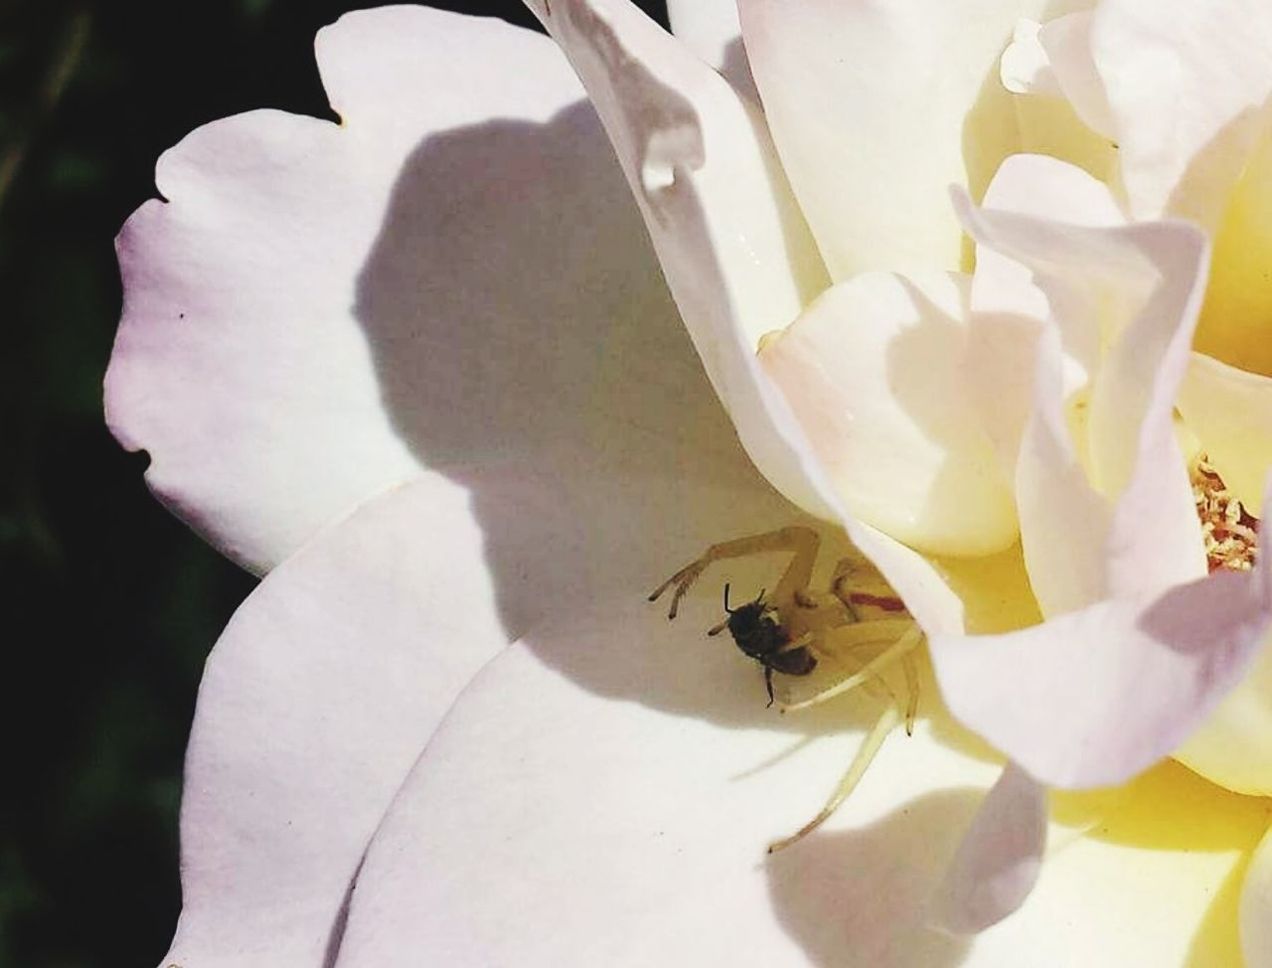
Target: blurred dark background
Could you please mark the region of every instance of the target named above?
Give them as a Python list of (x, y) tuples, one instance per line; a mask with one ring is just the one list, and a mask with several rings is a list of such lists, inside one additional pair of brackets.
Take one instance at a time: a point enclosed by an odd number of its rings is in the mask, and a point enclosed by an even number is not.
[[(121, 297), (111, 240), (129, 212), (152, 194), (154, 159), (191, 129), (218, 117), (262, 106), (331, 117), (312, 60), (315, 30), (361, 4), (303, 0), (100, 0), (96, 2), (0, 0), (0, 314), (5, 341), (0, 353), (0, 625), (0, 749), (5, 754), (0, 805), (0, 966), (135, 966), (159, 963), (179, 912), (177, 828), (182, 758), (203, 661), (237, 604), (250, 593), (255, 580), (207, 548), (149, 497), (142, 480), (146, 457), (126, 454), (112, 441), (101, 419), (101, 381), (109, 356)], [(441, 2), (431, 5), (533, 24), (518, 2)], [(666, 23), (661, 2), (639, 4)]]

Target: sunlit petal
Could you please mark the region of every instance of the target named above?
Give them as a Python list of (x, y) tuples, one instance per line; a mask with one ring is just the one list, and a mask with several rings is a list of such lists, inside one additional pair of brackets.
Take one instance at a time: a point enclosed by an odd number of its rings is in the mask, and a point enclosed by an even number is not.
[(906, 277), (870, 272), (831, 288), (785, 331), (765, 342), (760, 360), (791, 403), (824, 467), (850, 510), (861, 519), (913, 547), (935, 554), (978, 556), (996, 553), (1015, 543), (1017, 530), (1009, 478), (1003, 474), (971, 398), (973, 384), (991, 382), (997, 374), (979, 372), (968, 351), (967, 280), (938, 273)]

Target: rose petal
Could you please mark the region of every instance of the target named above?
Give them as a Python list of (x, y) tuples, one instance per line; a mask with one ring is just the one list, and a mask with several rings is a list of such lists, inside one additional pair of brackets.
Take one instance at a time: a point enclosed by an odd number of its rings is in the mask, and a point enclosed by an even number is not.
[(797, 504), (822, 517), (835, 518), (834, 501), (815, 480), (819, 474), (797, 442), (799, 433), (776, 393), (765, 383), (753, 356), (761, 335), (790, 322), (825, 284), (824, 271), (758, 118), (734, 88), (625, 0), (557, 0), (549, 15), (542, 0), (530, 4), (570, 58), (606, 126), (641, 209), (669, 283), (707, 373), (736, 426), (744, 446), (764, 476)]
[(1047, 807), (1044, 789), (1013, 764), (1009, 764), (979, 809), (952, 862), (938, 897), (941, 903), (934, 916), (938, 923), (952, 931), (968, 934), (980, 932), (1018, 909), (1032, 890), (1040, 872), (1047, 831)]
[[(339, 966), (372, 965), (400, 951), (427, 951), (450, 964), (805, 964), (820, 952), (876, 964), (890, 950), (949, 955), (964, 945), (924, 926), (924, 901), (961, 818), (970, 815), (977, 796), (961, 784), (989, 785), (994, 768), (934, 746), (924, 725), (915, 741), (893, 736), (846, 807), (809, 839), (764, 861), (766, 841), (793, 830), (815, 812), (851, 758), (856, 737), (825, 734), (863, 721), (854, 713), (783, 717), (765, 707), (760, 670), (726, 641), (702, 639), (702, 625), (718, 612), (718, 602), (698, 602), (673, 626), (638, 604), (615, 603), (598, 618), (579, 613), (564, 629), (531, 637), (531, 649), (515, 648), (471, 688), (422, 758), (381, 831), (360, 877)], [(515, 745), (497, 739), (506, 728), (517, 731)], [(571, 669), (564, 679), (549, 668)]]
[(1013, 43), (1003, 55), (1002, 73), (1004, 83), (1012, 92), (1065, 97), (1084, 124), (1094, 131), (1110, 139), (1116, 140), (1116, 127), (1092, 53), (1090, 39), (1093, 12), (1085, 10), (1048, 20), (1043, 26), (1028, 20), (1018, 25)]
[[(1192, 944), (1207, 953), (1201, 934), (1215, 916), (1228, 917), (1214, 897), (1254, 838), (1243, 840), (1252, 824), (1267, 825), (1261, 810), (1169, 766), (1128, 789), (1115, 802), (1078, 800), (1051, 835), (1056, 846), (1034, 895), (1017, 914), (974, 939), (952, 938), (930, 928), (932, 892), (996, 770), (930, 703), (914, 737), (891, 736), (853, 796), (819, 832), (764, 861), (764, 843), (805, 821), (847, 765), (866, 707), (855, 706), (784, 718), (765, 710), (759, 670), (726, 642), (698, 638), (719, 604), (703, 602), (686, 610), (687, 631), (648, 617), (637, 603), (609, 607), (599, 619), (582, 613), (500, 656), (468, 689), (417, 764), (375, 840), (359, 878), (339, 966), (383, 965), (408, 950), (457, 965), (842, 964), (1016, 964), (1022, 951), (1046, 950), (1066, 964), (1167, 963)], [(1163, 827), (1144, 820), (1164, 804), (1174, 823)], [(1093, 931), (1074, 932), (1073, 917), (1089, 915)], [(1097, 825), (1102, 839), (1080, 838), (1082, 830)]]
[(1241, 169), (1257, 132), (1258, 110), (1272, 91), (1272, 10), (1261, 0), (1220, 0), (1200, 5), (1187, 0), (1103, 0), (1094, 15), (1090, 38), (1092, 54), (1104, 87), (1119, 143), (1123, 180), (1134, 217), (1141, 219), (1175, 213), (1213, 228), (1222, 212), (1230, 186)]
[[(1021, 147), (1009, 105), (999, 96), (997, 62), (1018, 17), (1036, 5), (1016, 0), (976, 0), (955, 5), (935, 0), (878, 3), (807, 0), (794, 4), (772, 0), (741, 0), (739, 7), (747, 51), (779, 151), (833, 278), (839, 282), (867, 269), (902, 271), (960, 268), (965, 256), (962, 231), (945, 198), (948, 184), (972, 184), (979, 191), (1002, 156)], [(995, 101), (993, 122), (980, 127), (982, 101)], [(982, 179), (982, 154), (989, 167)]]
[[(182, 834), (186, 905), (173, 951), (191, 963), (313, 965), (329, 943), (350, 878), (389, 798), (454, 695), (481, 663), (527, 626), (564, 607), (617, 596), (639, 602), (660, 579), (711, 543), (745, 528), (764, 530), (791, 523), (793, 511), (764, 485), (735, 446), (733, 460), (698, 459), (721, 472), (716, 480), (686, 452), (670, 474), (630, 461), (602, 476), (580, 459), (571, 474), (517, 460), (448, 471), (464, 486), (432, 474), (373, 502), (281, 565), (243, 607), (215, 651), (203, 686), (188, 760)], [(717, 602), (720, 586), (714, 582), (703, 591)]]
[[(1030, 269), (1047, 300), (1055, 338), (1041, 342), (1032, 420), (1026, 429), (1017, 479), (1022, 539), (1032, 584), (1046, 614), (1057, 614), (1110, 595), (1155, 591), (1205, 573), (1204, 555), (1190, 487), (1172, 425), (1173, 400), (1188, 360), (1191, 335), (1204, 285), (1207, 250), (1204, 235), (1183, 223), (1154, 223), (1123, 227), (1088, 227), (990, 209), (975, 211), (962, 199), (957, 203), (966, 225), (978, 241)], [(1057, 206), (1081, 199), (1081, 192), (1064, 192), (1064, 181), (1090, 178), (1053, 160), (1023, 157), (1003, 168), (1003, 176), (1022, 184), (1031, 182)], [(1058, 342), (1076, 345), (1090, 378), (1082, 435), (1073, 442), (1067, 410), (1071, 397), (1062, 387)], [(1092, 353), (1089, 315), (1099, 320), (1098, 341), (1104, 352)], [(1063, 536), (1077, 521), (1089, 531), (1079, 542)], [(996, 280), (991, 262), (978, 286), (991, 289)], [(1110, 502), (1111, 516), (1102, 522), (1099, 495)], [(1077, 217), (1101, 215), (1097, 207), (1077, 209)]]
[(829, 290), (779, 336), (765, 342), (760, 361), (790, 401), (822, 463), (853, 515), (919, 550), (934, 554), (980, 556), (996, 553), (1016, 543), (1017, 531), (1013, 496), (969, 396), (978, 374), (967, 367), (967, 279), (935, 273), (907, 277), (867, 272)]
[(1242, 951), (1247, 968), (1267, 968), (1272, 965), (1272, 917), (1268, 917), (1272, 909), (1272, 828), (1270, 828), (1250, 863), (1242, 893), (1240, 926)]
[(464, 683), (506, 643), (482, 551), (482, 534), (462, 488), (432, 475), (374, 501), (319, 536), (270, 575), (238, 611), (208, 660), (188, 751), (181, 823), (184, 909), (166, 963), (278, 968), (319, 965), (338, 942), (343, 904), (368, 839), (414, 757)]
[(107, 381), (107, 416), (121, 442), (151, 451), (150, 484), (167, 503), (236, 560), (266, 571), (324, 523), (367, 496), (430, 465), (525, 452), (572, 435), (565, 424), (594, 397), (598, 320), (620, 326), (675, 318), (601, 128), (564, 60), (550, 40), (507, 24), (420, 8), (398, 7), (347, 15), (317, 39), (320, 67), (342, 125), (272, 112), (254, 112), (201, 127), (160, 160), (157, 181), (168, 202), (149, 201), (127, 223), (118, 241), (126, 293), (124, 315)]
[(1015, 633), (970, 639), (933, 636), (930, 645), (941, 689), (955, 716), (1045, 784), (1079, 789), (1122, 782), (1175, 750), (1242, 678), (1258, 653), (1272, 615), (1272, 589), (1266, 565), (1253, 573), (1221, 572), (1160, 594), (1105, 600)]
[(736, 0), (668, 0), (667, 6), (668, 16), (674, 35), (685, 43), (707, 63), (718, 68), (727, 68), (731, 60), (738, 59), (745, 60), (740, 37), (741, 33)]

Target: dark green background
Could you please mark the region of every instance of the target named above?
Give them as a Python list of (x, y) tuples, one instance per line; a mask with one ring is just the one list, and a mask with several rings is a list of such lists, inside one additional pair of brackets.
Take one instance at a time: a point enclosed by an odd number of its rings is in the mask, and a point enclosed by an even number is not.
[[(145, 966), (162, 958), (179, 909), (176, 832), (182, 756), (203, 661), (222, 627), (255, 582), (202, 544), (150, 497), (141, 479), (147, 458), (122, 452), (101, 421), (101, 385), (121, 302), (111, 240), (128, 214), (153, 193), (153, 163), (159, 154), (200, 123), (262, 105), (330, 117), (312, 60), (312, 35), (345, 10), (371, 5), (298, 0), (236, 0), (72, 2), (0, 0), (0, 323), (5, 334), (0, 363), (0, 571), (3, 665), (0, 669), (0, 744), (4, 755), (0, 818), (0, 966)], [(437, 2), (434, 6), (533, 22), (517, 2)], [(660, 2), (640, 5), (662, 17)]]

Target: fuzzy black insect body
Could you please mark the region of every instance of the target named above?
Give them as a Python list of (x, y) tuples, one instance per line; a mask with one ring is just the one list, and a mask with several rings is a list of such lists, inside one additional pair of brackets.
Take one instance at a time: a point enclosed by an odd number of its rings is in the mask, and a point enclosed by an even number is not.
[(777, 609), (763, 601), (764, 591), (753, 601), (734, 609), (729, 607), (729, 585), (725, 585), (725, 609), (728, 614), (727, 622), (711, 630), (711, 635), (727, 627), (737, 646), (743, 653), (759, 662), (765, 669), (765, 681), (770, 707), (774, 701), (772, 676), (775, 671), (786, 675), (801, 676), (810, 674), (818, 664), (816, 658), (806, 646), (791, 647), (791, 637), (779, 620)]

